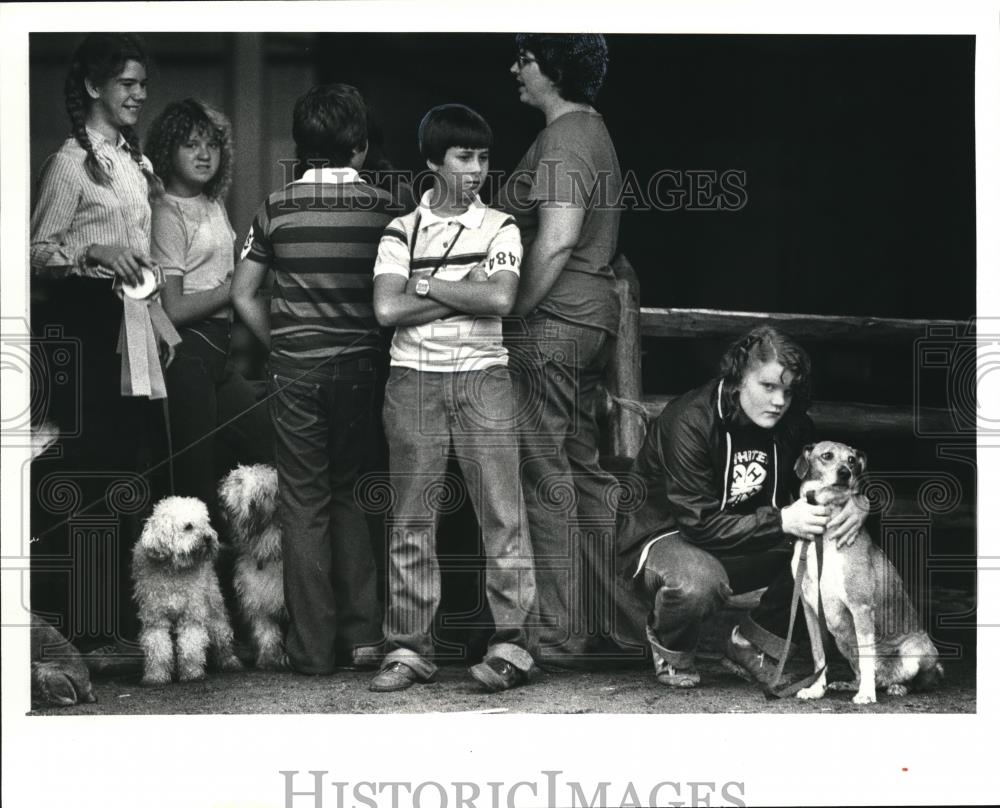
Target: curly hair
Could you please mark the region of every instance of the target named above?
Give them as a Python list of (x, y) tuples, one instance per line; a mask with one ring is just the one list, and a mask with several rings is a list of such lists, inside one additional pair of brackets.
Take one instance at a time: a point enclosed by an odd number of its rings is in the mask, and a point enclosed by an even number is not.
[(221, 112), (201, 101), (191, 98), (169, 104), (154, 120), (147, 137), (147, 153), (158, 176), (167, 184), (173, 176), (175, 169), (173, 160), (178, 147), (192, 137), (199, 134), (217, 139), (220, 147), (220, 160), (218, 169), (202, 190), (206, 197), (214, 200), (223, 197), (231, 185), (233, 165), (233, 147), (230, 122)]
[(609, 62), (607, 43), (602, 34), (517, 34), (515, 41), (518, 52), (531, 51), (535, 58), (542, 73), (554, 82), (562, 98), (568, 101), (593, 104), (604, 82)]
[(728, 422), (735, 418), (739, 410), (739, 390), (746, 372), (756, 365), (775, 361), (794, 377), (790, 384), (792, 396), (789, 412), (806, 413), (811, 403), (811, 361), (804, 349), (780, 331), (766, 325), (756, 327), (730, 345), (723, 357), (720, 366), (723, 381), (722, 388), (722, 401), (724, 417)]
[[(65, 105), (70, 119), (73, 137), (87, 153), (84, 165), (89, 176), (99, 185), (107, 185), (111, 182), (106, 170), (96, 156), (86, 128), (87, 116), (94, 101), (87, 92), (86, 81), (94, 85), (102, 84), (122, 72), (129, 60), (146, 66), (150, 62), (141, 38), (129, 33), (93, 33), (86, 36), (74, 52), (64, 86)], [(145, 176), (151, 195), (159, 194), (161, 187), (158, 178), (144, 166), (138, 136), (133, 127), (127, 125), (120, 130), (130, 149), (130, 154)]]

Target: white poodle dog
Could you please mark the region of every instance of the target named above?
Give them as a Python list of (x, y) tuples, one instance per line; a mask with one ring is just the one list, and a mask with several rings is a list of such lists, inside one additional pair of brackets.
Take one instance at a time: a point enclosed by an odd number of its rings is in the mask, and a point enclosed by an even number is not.
[(143, 684), (165, 684), (171, 681), (175, 668), (180, 681), (193, 681), (205, 678), (206, 653), (211, 649), (214, 663), (223, 670), (237, 670), (243, 667), (233, 652), (233, 633), (225, 607), (213, 563), (219, 552), (218, 536), (211, 526), (206, 505), (196, 498), (168, 497), (157, 503), (134, 549), (132, 571), (141, 624), (140, 643), (145, 653)]
[(240, 465), (220, 482), (219, 497), (237, 556), (234, 572), (234, 585), (241, 614), (251, 629), (256, 667), (264, 669), (280, 668), (284, 650), (282, 624), (288, 622), (283, 590), (283, 565), (281, 553), (281, 531), (275, 516), (275, 503), (277, 491), (276, 469), (268, 465), (258, 464), (249, 466)]

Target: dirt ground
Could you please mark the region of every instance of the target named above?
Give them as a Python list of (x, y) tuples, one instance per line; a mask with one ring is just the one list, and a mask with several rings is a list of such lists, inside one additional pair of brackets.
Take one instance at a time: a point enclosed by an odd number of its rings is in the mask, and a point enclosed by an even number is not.
[(851, 704), (851, 693), (831, 692), (822, 701), (806, 702), (791, 698), (778, 701), (766, 699), (758, 688), (724, 671), (716, 659), (701, 659), (702, 686), (689, 690), (671, 689), (658, 684), (651, 673), (643, 668), (595, 672), (545, 672), (533, 684), (500, 694), (483, 693), (462, 666), (442, 667), (438, 681), (397, 693), (375, 694), (367, 689), (372, 673), (347, 671), (320, 677), (252, 671), (211, 674), (205, 681), (157, 687), (142, 687), (135, 676), (93, 678), (98, 703), (69, 708), (34, 710), (31, 715), (246, 714), (339, 713), (383, 714), (402, 713), (543, 713), (566, 714), (603, 713), (889, 713), (974, 713), (976, 709), (975, 659), (945, 662), (946, 679), (937, 691), (892, 698), (880, 692), (878, 704), (860, 707)]

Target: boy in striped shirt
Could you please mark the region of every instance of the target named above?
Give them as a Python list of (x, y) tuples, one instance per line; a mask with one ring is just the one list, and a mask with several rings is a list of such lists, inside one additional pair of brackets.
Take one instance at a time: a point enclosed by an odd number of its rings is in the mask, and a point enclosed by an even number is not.
[[(376, 667), (382, 644), (381, 612), (376, 593), (376, 567), (365, 516), (354, 499), (354, 486), (375, 447), (372, 415), (380, 348), (379, 332), (373, 309), (371, 273), (381, 233), (392, 218), (393, 201), (389, 193), (361, 181), (357, 173), (367, 154), (367, 115), (361, 93), (346, 84), (316, 86), (297, 101), (293, 114), (293, 132), (299, 164), (309, 166), (300, 179), (268, 197), (256, 214), (231, 286), (234, 307), (253, 332), (270, 350), (268, 362), (269, 399), (278, 483), (278, 510), (281, 515), (284, 592), (289, 621), (283, 667), (305, 674), (331, 674), (336, 667)], [(275, 272), (270, 307), (256, 294), (269, 270)]]
[(484, 660), (469, 671), (487, 690), (500, 691), (526, 683), (535, 670), (524, 623), (534, 601), (533, 561), (520, 482), (513, 392), (502, 337), (501, 317), (509, 313), (516, 295), (521, 257), (520, 235), (513, 218), (483, 205), (477, 194), (487, 174), (492, 132), (484, 119), (468, 107), (452, 104), (431, 109), (419, 125), (420, 151), (434, 175), (434, 185), (415, 212), (392, 221), (382, 237), (375, 269), (375, 315), (383, 326), (395, 326), (383, 417), (389, 448), (389, 465), (396, 499), (390, 521), (388, 601), (385, 628), (389, 652), (370, 688), (376, 692), (394, 691), (434, 679), (432, 627), (442, 591), (435, 536), (449, 447), (453, 449), (479, 520), (486, 557), (486, 593), (496, 627)]

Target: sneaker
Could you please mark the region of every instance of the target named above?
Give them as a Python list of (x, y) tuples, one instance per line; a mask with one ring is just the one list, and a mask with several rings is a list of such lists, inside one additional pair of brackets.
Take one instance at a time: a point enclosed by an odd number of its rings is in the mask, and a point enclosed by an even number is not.
[[(736, 627), (731, 633), (724, 650), (724, 656), (720, 661), (725, 669), (749, 682), (754, 682), (765, 685), (771, 685), (778, 667), (777, 662), (743, 637)], [(789, 684), (794, 677), (784, 672), (777, 686)]]
[(514, 666), (510, 663), (498, 657), (491, 657), (470, 668), (470, 673), (474, 679), (490, 692), (501, 692), (528, 683), (528, 674)]
[[(369, 690), (376, 692), (393, 692), (407, 689), (420, 680), (418, 675), (412, 668), (401, 662), (394, 662), (379, 672), (370, 682)], [(432, 677), (426, 681), (432, 681)]]
[(682, 669), (660, 660), (657, 665), (656, 675), (657, 681), (661, 684), (672, 687), (688, 689), (696, 687), (700, 682), (700, 674), (696, 669), (692, 668)]

